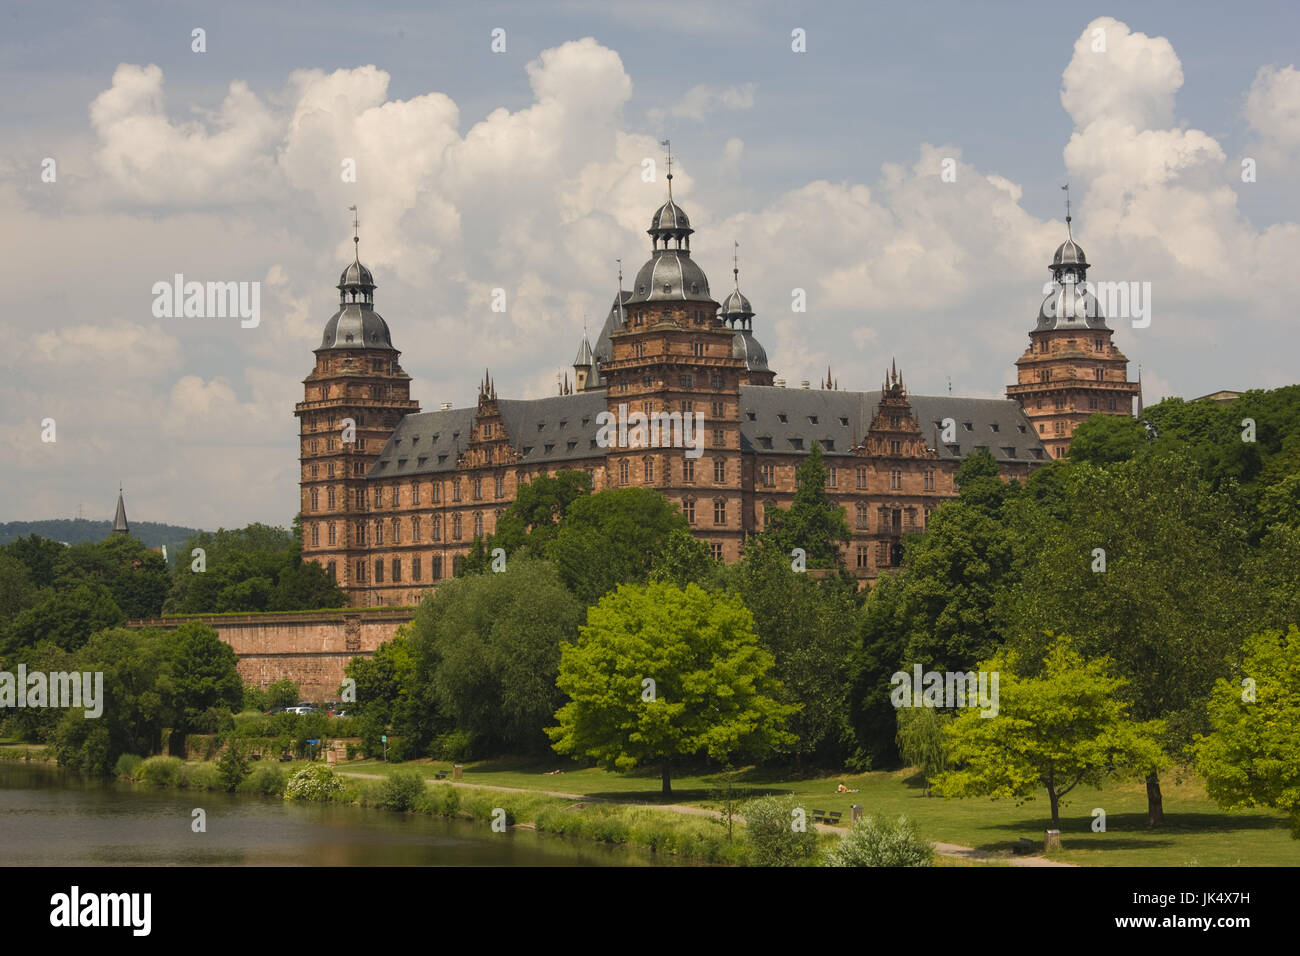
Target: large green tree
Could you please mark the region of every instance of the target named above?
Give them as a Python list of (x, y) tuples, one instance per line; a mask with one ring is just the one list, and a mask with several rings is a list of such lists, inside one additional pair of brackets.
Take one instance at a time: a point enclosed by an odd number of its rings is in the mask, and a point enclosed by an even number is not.
[(559, 532), (560, 524), (574, 501), (592, 491), (592, 480), (585, 470), (570, 470), (551, 475), (539, 475), (519, 488), (515, 499), (505, 510), (497, 522), (495, 531), (480, 541), (476, 540), (474, 549), (462, 564), (462, 573), (481, 573), (490, 570), (492, 551), (501, 547), (509, 557), (531, 555), (537, 557), (545, 556), (549, 546)]
[(663, 796), (670, 796), (673, 761), (704, 754), (725, 763), (740, 753), (758, 758), (793, 741), (783, 725), (797, 708), (777, 702), (778, 686), (768, 675), (774, 660), (759, 644), (752, 617), (737, 595), (712, 595), (691, 584), (683, 590), (666, 582), (646, 586), (624, 585), (591, 608), (576, 643), (563, 645), (557, 685), (571, 700), (557, 711), (558, 726), (548, 729), (556, 752), (594, 759), (608, 769), (627, 771), (646, 764), (660, 767)]
[(413, 725), (423, 729), (421, 743), (426, 745), (441, 716), (472, 737), (476, 753), (533, 752), (547, 748), (545, 728), (563, 699), (556, 686), (561, 642), (575, 638), (586, 609), (565, 587), (550, 564), (537, 558), (509, 558), (505, 572), (470, 576), (446, 582), (422, 603), (410, 628), (410, 641), (415, 664), (412, 686)]
[(237, 670), (237, 657), (233, 649), (220, 638), (215, 630), (197, 622), (187, 622), (176, 629), (172, 636), (175, 647), (171, 676), (171, 700), (177, 719), (177, 729), (184, 733), (213, 732), (219, 728), (211, 723), (214, 715), (231, 713), (242, 708), (243, 686)]
[(1026, 676), (1015, 651), (1004, 652), (979, 665), (980, 674), (998, 674), (997, 714), (989, 717), (976, 707), (964, 707), (944, 730), (949, 767), (932, 780), (932, 792), (943, 797), (987, 796), (1025, 800), (1044, 790), (1048, 798), (1052, 827), (1060, 827), (1060, 801), (1082, 782), (1099, 786), (1109, 775), (1143, 775), (1168, 762), (1159, 742), (1160, 722), (1133, 722), (1120, 692), (1126, 682), (1115, 674), (1113, 663), (1104, 657), (1086, 660), (1064, 639), (1053, 639), (1037, 676)]
[[(1079, 651), (1089, 658), (1110, 657), (1126, 683), (1124, 693), (1136, 720), (1164, 720), (1167, 730), (1163, 741), (1169, 754), (1178, 754), (1205, 725), (1205, 706), (1215, 680), (1229, 671), (1240, 652), (1240, 632), (1260, 612), (1243, 577), (1249, 521), (1230, 485), (1216, 492), (1186, 456), (1162, 451), (1104, 468), (1083, 464), (1071, 465), (1063, 483), (1068, 506), (1060, 519), (1040, 510), (1019, 519), (1035, 528), (1021, 579), (1013, 590), (1010, 628), (1027, 661), (1041, 660), (1048, 632), (1072, 634)], [(1158, 774), (1148, 776), (1148, 818), (1154, 826), (1164, 821)]]
[(1197, 767), (1206, 780), (1208, 794), (1226, 809), (1265, 805), (1288, 813), (1293, 837), (1300, 840), (1300, 629), (1293, 625), (1286, 631), (1269, 631), (1251, 636), (1245, 643), (1243, 664), (1233, 679), (1217, 680), (1208, 708), (1211, 732), (1196, 742)]

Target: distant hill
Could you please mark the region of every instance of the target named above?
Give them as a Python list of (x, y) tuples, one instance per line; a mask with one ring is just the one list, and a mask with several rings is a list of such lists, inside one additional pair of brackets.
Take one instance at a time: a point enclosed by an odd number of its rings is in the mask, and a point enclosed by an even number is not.
[[(57, 541), (72, 544), (99, 541), (109, 536), (112, 524), (109, 520), (95, 521), (83, 519), (51, 519), (38, 521), (16, 521), (0, 523), (0, 545), (7, 544), (19, 538), (34, 534)], [(145, 521), (129, 523), (130, 533), (151, 548), (167, 545), (170, 564), (176, 551), (190, 535), (199, 533), (199, 529)]]

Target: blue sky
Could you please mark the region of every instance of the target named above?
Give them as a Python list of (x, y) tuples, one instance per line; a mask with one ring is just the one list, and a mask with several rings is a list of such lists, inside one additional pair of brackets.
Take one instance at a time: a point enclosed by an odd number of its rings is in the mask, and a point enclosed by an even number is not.
[[(9, 4), (0, 36), (0, 75), (11, 95), (0, 109), (6, 283), (24, 289), (0, 388), (7, 494), (0, 519), (111, 513), (115, 482), (126, 484), (132, 517), (206, 526), (288, 521), (297, 507), (293, 404), (336, 296), (332, 286), (351, 249), (347, 204), (361, 205), (363, 261), (377, 273), (377, 298), (424, 408), (469, 403), (484, 364), (509, 397), (547, 395), (575, 350), (585, 315), (600, 316), (613, 292), (615, 257), (632, 273), (649, 252), (644, 230), (664, 186), (640, 182), (640, 163), (671, 135), (680, 170), (675, 192), (697, 225), (693, 246), (719, 300), (729, 288), (731, 240), (741, 241), (741, 285), (759, 313), (754, 327), (778, 372), (794, 383), (833, 368), (843, 388), (874, 388), (895, 357), (915, 392), (1000, 396), (1036, 313), (1048, 261), (1064, 230), (1060, 183), (1072, 182), (1076, 234), (1094, 262), (1092, 278), (1152, 282), (1153, 324), (1143, 331), (1115, 321), (1117, 343), (1142, 370), (1149, 398), (1295, 382), (1294, 266), (1300, 247), (1300, 75), (1293, 68), (1300, 13), (1289, 5), (1127, 4), (1122, 10), (1036, 4), (573, 3), (451, 5), (261, 4)], [(158, 319), (150, 314), (150, 286), (181, 271), (191, 278), (262, 282), (263, 325)], [(506, 287), (513, 303), (504, 317), (483, 308), (491, 288)], [(337, 182), (338, 159), (356, 154), (358, 183)], [(808, 290), (808, 313), (791, 313), (791, 288)], [(57, 419), (59, 442), (39, 441), (44, 417)], [(43, 158), (58, 160), (58, 182), (41, 182)], [(943, 158), (957, 161), (956, 183), (938, 181)], [(1257, 161), (1257, 181), (1241, 182), (1241, 158)], [(790, 51), (793, 28), (806, 30), (807, 53)], [(207, 52), (191, 52), (192, 28), (205, 29)], [(488, 49), (496, 27), (506, 30), (506, 53)], [(1100, 28), (1108, 49), (1091, 49)]]

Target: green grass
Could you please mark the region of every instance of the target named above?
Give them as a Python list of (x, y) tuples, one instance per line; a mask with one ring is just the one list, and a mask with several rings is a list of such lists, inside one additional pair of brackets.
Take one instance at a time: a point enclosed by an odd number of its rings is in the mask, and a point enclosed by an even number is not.
[[(1192, 776), (1177, 782), (1171, 773), (1162, 778), (1166, 824), (1156, 829), (1146, 826), (1146, 790), (1143, 781), (1117, 782), (1100, 789), (1080, 787), (1068, 796), (1061, 815), (1062, 850), (1051, 858), (1088, 866), (1300, 866), (1300, 841), (1291, 839), (1283, 814), (1262, 810), (1226, 812), (1206, 796), (1202, 783)], [(1044, 796), (1017, 806), (1012, 802), (981, 798), (947, 799), (923, 796), (921, 782), (911, 770), (795, 779), (752, 769), (738, 775), (736, 786), (750, 796), (787, 792), (803, 799), (807, 808), (841, 812), (847, 821), (851, 804), (861, 804), (868, 811), (913, 817), (926, 838), (1008, 855), (1021, 836), (1041, 844), (1050, 820)], [(566, 765), (556, 761), (536, 762), (503, 759), (466, 763), (462, 782), (536, 790), (550, 790), (618, 801), (660, 803), (660, 782), (656, 773), (615, 774), (596, 769), (566, 768), (564, 774), (548, 775), (543, 771)], [(674, 779), (672, 802), (717, 808), (712, 796), (720, 782), (715, 775), (684, 774)], [(365, 760), (338, 766), (345, 772), (385, 774), (396, 765)], [(1092, 833), (1092, 810), (1098, 806), (1106, 810), (1106, 833)], [(408, 764), (429, 775), (452, 764), (422, 761)], [(853, 795), (834, 792), (838, 783), (862, 791)]]

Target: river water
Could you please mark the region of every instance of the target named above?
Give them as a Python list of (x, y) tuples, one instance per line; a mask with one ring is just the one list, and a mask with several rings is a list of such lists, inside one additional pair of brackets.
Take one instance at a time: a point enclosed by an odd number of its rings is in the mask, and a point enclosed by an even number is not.
[[(152, 790), (123, 783), (86, 780), (47, 765), (0, 762), (0, 865), (125, 866), (135, 865), (478, 866), (624, 866), (671, 865), (676, 862), (644, 852), (522, 830), (493, 834), (486, 824), (346, 806), (298, 804), (276, 798), (197, 791)], [(193, 808), (206, 811), (206, 833), (191, 830)]]

